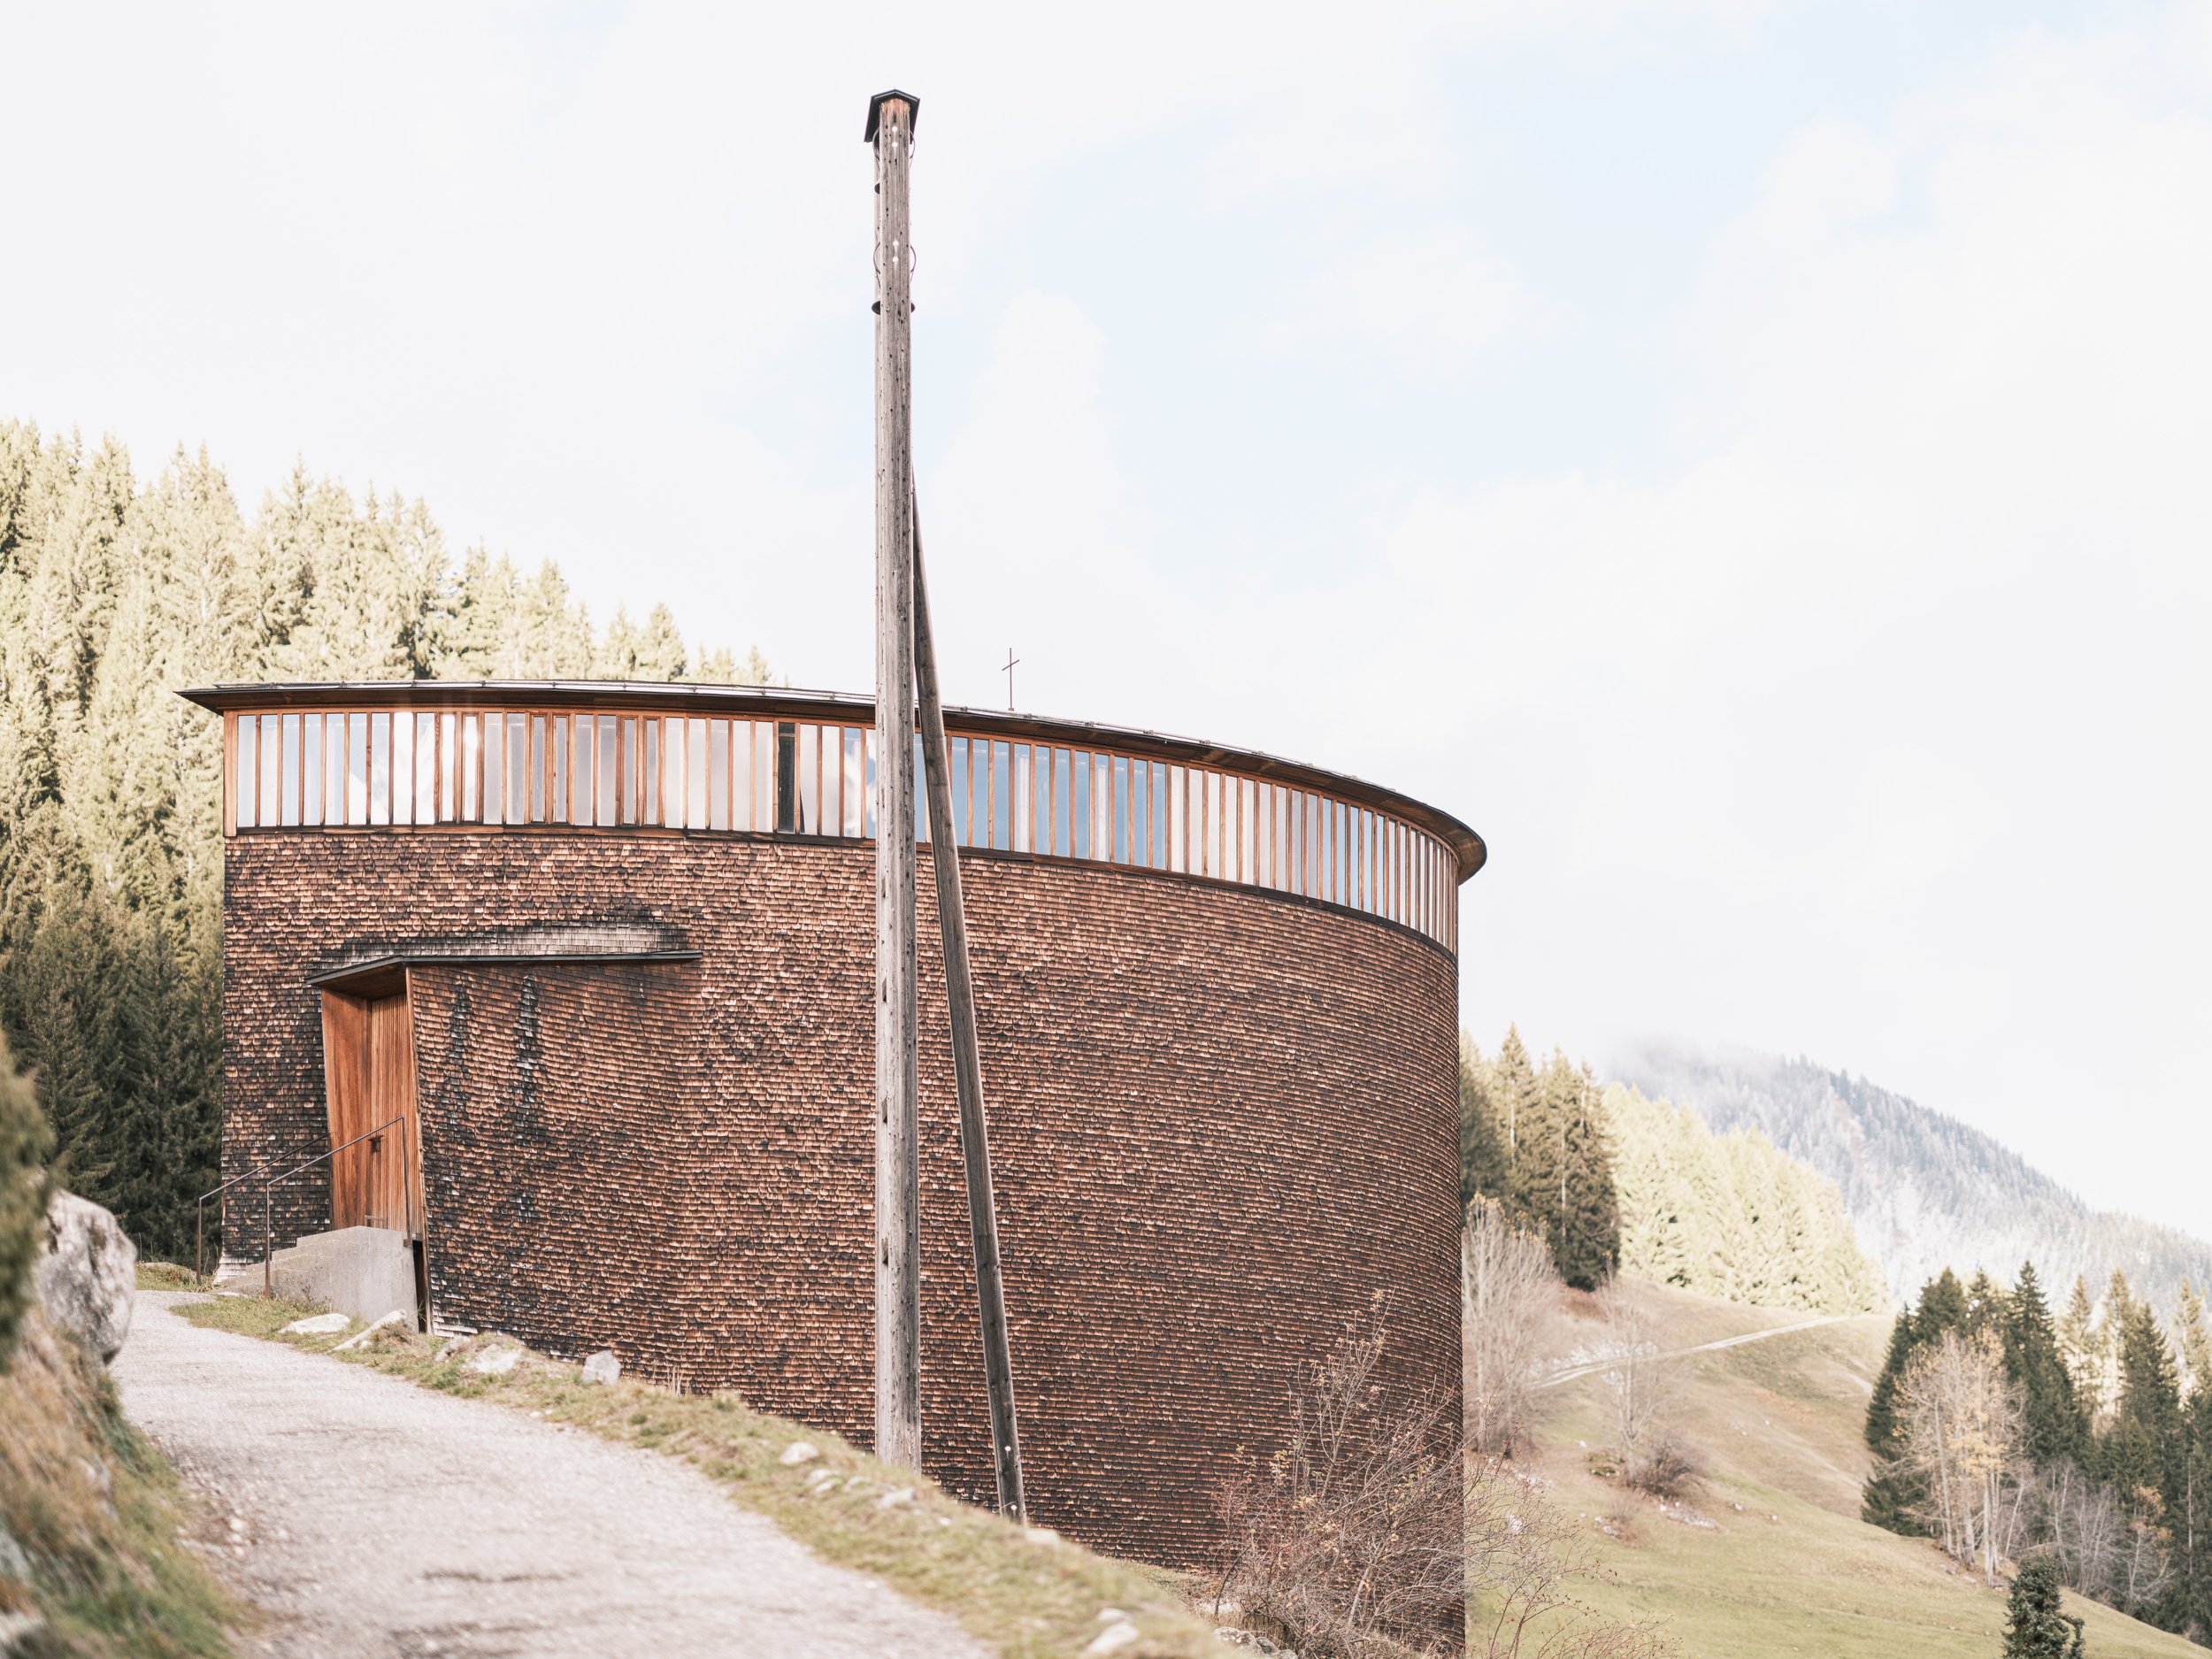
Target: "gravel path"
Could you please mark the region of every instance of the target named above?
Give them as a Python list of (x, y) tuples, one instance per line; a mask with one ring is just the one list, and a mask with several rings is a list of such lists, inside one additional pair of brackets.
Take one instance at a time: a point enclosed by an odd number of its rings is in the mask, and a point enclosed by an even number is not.
[(872, 1579), (826, 1564), (681, 1463), (280, 1345), (191, 1325), (165, 1310), (190, 1295), (142, 1291), (127, 1342), (113, 1366), (129, 1416), (157, 1440), (234, 1535), (217, 1560), (233, 1584), (270, 1614), (261, 1650), (312, 1659), (602, 1655), (787, 1659), (980, 1659), (980, 1651), (945, 1617), (917, 1608)]
[[(1655, 1355), (1655, 1359), (1671, 1359), (1757, 1342), (1835, 1323), (1848, 1316), (1817, 1316), (1795, 1323), (1754, 1331)], [(1534, 1386), (1541, 1390), (1613, 1368), (1617, 1361), (1609, 1358), (1571, 1364), (1541, 1377)]]

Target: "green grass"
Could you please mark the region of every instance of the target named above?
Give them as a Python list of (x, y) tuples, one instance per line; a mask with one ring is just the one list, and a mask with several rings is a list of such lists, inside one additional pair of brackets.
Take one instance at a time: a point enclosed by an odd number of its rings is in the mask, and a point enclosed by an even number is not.
[[(1858, 1494), (1868, 1459), (1860, 1437), (1866, 1397), (1882, 1361), (1888, 1320), (1855, 1319), (1680, 1360), (1680, 1420), (1709, 1463), (1709, 1481), (1689, 1504), (1713, 1524), (1710, 1531), (1663, 1517), (1651, 1502), (1589, 1472), (1593, 1450), (1606, 1444), (1606, 1393), (1599, 1378), (1583, 1379), (1558, 1389), (1532, 1463), (1557, 1483), (1556, 1498), (1591, 1527), (1611, 1579), (1586, 1598), (1609, 1615), (1662, 1618), (1692, 1659), (1762, 1659), (1799, 1653), (1830, 1659), (1993, 1659), (2001, 1651), (2005, 1595), (1953, 1569), (1933, 1545), (1890, 1534), (1858, 1520)], [(1747, 1330), (1791, 1324), (1804, 1316), (1737, 1308), (1654, 1286), (1636, 1287), (1657, 1312), (1660, 1345), (1675, 1348)], [(2180, 1659), (2204, 1650), (2101, 1607), (2068, 1596), (2068, 1610), (2085, 1617), (2093, 1659)]]
[[(514, 1370), (496, 1377), (470, 1371), (465, 1362), (491, 1338), (458, 1346), (390, 1326), (333, 1361), (366, 1365), (426, 1387), (538, 1417), (689, 1462), (744, 1507), (764, 1515), (827, 1561), (872, 1575), (919, 1603), (948, 1612), (986, 1647), (1010, 1659), (1061, 1659), (1079, 1654), (1102, 1632), (1102, 1609), (1129, 1614), (1141, 1640), (1119, 1652), (1128, 1659), (1217, 1659), (1226, 1650), (1187, 1608), (1173, 1575), (1099, 1555), (1071, 1542), (1021, 1528), (952, 1498), (930, 1481), (880, 1463), (833, 1435), (752, 1410), (733, 1394), (687, 1395), (626, 1379), (611, 1386), (583, 1383), (579, 1367), (528, 1353)], [(318, 1310), (282, 1301), (228, 1296), (176, 1309), (193, 1323), (327, 1353), (346, 1337), (283, 1336), (281, 1326)], [(819, 1449), (818, 1459), (790, 1468), (779, 1462), (787, 1447), (802, 1439)], [(905, 1490), (912, 1498), (884, 1508), (885, 1497)]]
[(0, 1568), (0, 1615), (40, 1621), (1, 1649), (26, 1659), (220, 1659), (231, 1652), (228, 1632), (249, 1616), (217, 1583), (184, 1537), (194, 1517), (165, 1457), (124, 1418), (113, 1386), (96, 1360), (34, 1316), (0, 1376), (0, 1526), (28, 1563), (27, 1579)]

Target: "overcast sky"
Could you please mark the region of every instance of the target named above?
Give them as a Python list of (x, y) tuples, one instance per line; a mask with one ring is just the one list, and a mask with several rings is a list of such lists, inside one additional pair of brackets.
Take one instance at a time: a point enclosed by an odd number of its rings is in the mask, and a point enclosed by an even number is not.
[(916, 174), (918, 449), (948, 695), (1002, 702), (1010, 646), (1023, 707), (1262, 747), (1404, 787), (1475, 824), (1493, 857), (1463, 895), (1466, 1024), (1586, 1052), (1643, 1030), (1751, 1043), (1853, 1070), (1990, 1129), (2093, 1199), (2212, 1233), (2212, 1112), (2202, 1064), (2211, 997), (2212, 8), (1962, 4), (1192, 6), (1089, 7), (360, 8), (14, 7), (0, 17), (11, 139), (0, 288), (0, 413), (121, 436), (145, 474), (180, 442), (208, 444), (249, 509), (292, 464), (426, 498), (450, 541), (557, 561), (599, 614), (670, 601), (692, 635), (764, 652), (798, 685), (870, 686), (872, 161), (861, 137), (868, 94), (895, 83), (923, 96)]

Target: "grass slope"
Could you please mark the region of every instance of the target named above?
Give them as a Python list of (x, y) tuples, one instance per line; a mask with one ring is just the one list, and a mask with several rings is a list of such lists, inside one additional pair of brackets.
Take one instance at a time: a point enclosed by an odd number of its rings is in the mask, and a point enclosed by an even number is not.
[[(281, 1301), (229, 1297), (175, 1310), (196, 1324), (272, 1340), (403, 1377), (426, 1387), (518, 1410), (689, 1462), (744, 1506), (764, 1515), (828, 1561), (872, 1575), (918, 1602), (947, 1611), (984, 1646), (1009, 1659), (1064, 1659), (1079, 1655), (1110, 1627), (1102, 1614), (1116, 1609), (1133, 1624), (1138, 1640), (1116, 1650), (1122, 1659), (1215, 1659), (1226, 1649), (1185, 1606), (1170, 1575), (1109, 1558), (958, 1502), (910, 1471), (883, 1465), (831, 1434), (752, 1410), (733, 1394), (687, 1395), (627, 1379), (609, 1386), (583, 1382), (579, 1366), (526, 1353), (512, 1371), (491, 1377), (469, 1370), (467, 1360), (497, 1338), (477, 1338), (459, 1347), (389, 1325), (351, 1351), (331, 1353), (347, 1336), (282, 1336), (281, 1326), (319, 1309)], [(780, 1461), (787, 1448), (801, 1439), (819, 1449), (819, 1457), (792, 1467)]]
[[(1608, 1614), (1663, 1619), (1692, 1659), (1762, 1659), (1796, 1653), (1832, 1659), (1993, 1659), (2001, 1650), (2005, 1594), (1956, 1571), (1932, 1545), (1889, 1534), (1856, 1518), (1867, 1456), (1861, 1439), (1864, 1406), (1889, 1336), (1886, 1316), (1847, 1320), (1675, 1360), (1680, 1422), (1709, 1462), (1709, 1479), (1689, 1505), (1712, 1525), (1694, 1526), (1590, 1471), (1593, 1452), (1608, 1443), (1609, 1399), (1601, 1377), (1581, 1379), (1552, 1390), (1532, 1464), (1557, 1483), (1558, 1500), (1600, 1530), (1601, 1559), (1616, 1579), (1587, 1598)], [(1804, 1315), (1726, 1304), (1651, 1284), (1631, 1286), (1653, 1310), (1659, 1344), (1666, 1351), (1801, 1321)], [(2092, 1659), (2181, 1659), (2204, 1652), (2177, 1638), (2070, 1595), (2068, 1611), (2085, 1617)], [(1603, 1333), (1587, 1298), (1575, 1298), (1563, 1315), (1560, 1350), (1599, 1344)]]
[(98, 1363), (33, 1313), (0, 1374), (0, 1651), (26, 1659), (215, 1659), (231, 1653), (227, 1628), (246, 1614), (219, 1586), (198, 1557), (180, 1541), (186, 1509), (173, 1471), (159, 1452), (124, 1418), (114, 1387)]

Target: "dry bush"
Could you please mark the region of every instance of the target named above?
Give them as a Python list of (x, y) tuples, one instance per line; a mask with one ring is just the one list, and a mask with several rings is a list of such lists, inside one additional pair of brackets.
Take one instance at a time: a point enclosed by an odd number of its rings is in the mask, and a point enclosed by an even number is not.
[(1652, 1628), (1602, 1620), (1578, 1601), (1571, 1586), (1597, 1572), (1588, 1543), (1501, 1458), (1466, 1455), (1452, 1440), (1440, 1402), (1393, 1397), (1378, 1373), (1386, 1339), (1380, 1317), (1312, 1364), (1292, 1398), (1292, 1434), (1281, 1452), (1226, 1482), (1217, 1494), (1224, 1553), (1215, 1605), (1233, 1601), (1254, 1625), (1271, 1630), (1308, 1659), (1364, 1659), (1457, 1653), (1472, 1609), (1485, 1627), (1472, 1650), (1494, 1659), (1642, 1659), (1671, 1651)]
[(1464, 1509), (1469, 1599), (1468, 1654), (1487, 1659), (1665, 1659), (1678, 1650), (1654, 1622), (1613, 1622), (1596, 1614), (1576, 1594), (1578, 1585), (1605, 1578), (1590, 1539), (1575, 1522), (1545, 1501), (1535, 1481), (1519, 1476), (1501, 1458), (1470, 1458)]
[(1560, 1286), (1551, 1254), (1540, 1235), (1511, 1227), (1494, 1202), (1484, 1198), (1471, 1210), (1463, 1235), (1463, 1318), (1464, 1414), (1469, 1442), (1479, 1453), (1508, 1456), (1517, 1449), (1532, 1425), (1538, 1348)]
[(1628, 1485), (1667, 1502), (1680, 1498), (1697, 1485), (1703, 1472), (1703, 1458), (1683, 1436), (1676, 1420), (1678, 1408), (1676, 1372), (1660, 1351), (1648, 1310), (1615, 1279), (1599, 1292), (1599, 1308), (1607, 1328), (1608, 1367), (1603, 1378), (1613, 1396), (1615, 1453), (1621, 1479)]
[(1289, 1442), (1263, 1466), (1248, 1469), (1222, 1487), (1217, 1499), (1226, 1552), (1219, 1597), (1239, 1602), (1248, 1615), (1271, 1624), (1308, 1659), (1353, 1659), (1408, 1647), (1416, 1652), (1441, 1651), (1463, 1615), (1464, 1548), (1461, 1527), (1461, 1463), (1441, 1402), (1391, 1401), (1376, 1374), (1386, 1339), (1379, 1317), (1366, 1331), (1348, 1333), (1294, 1391)]

